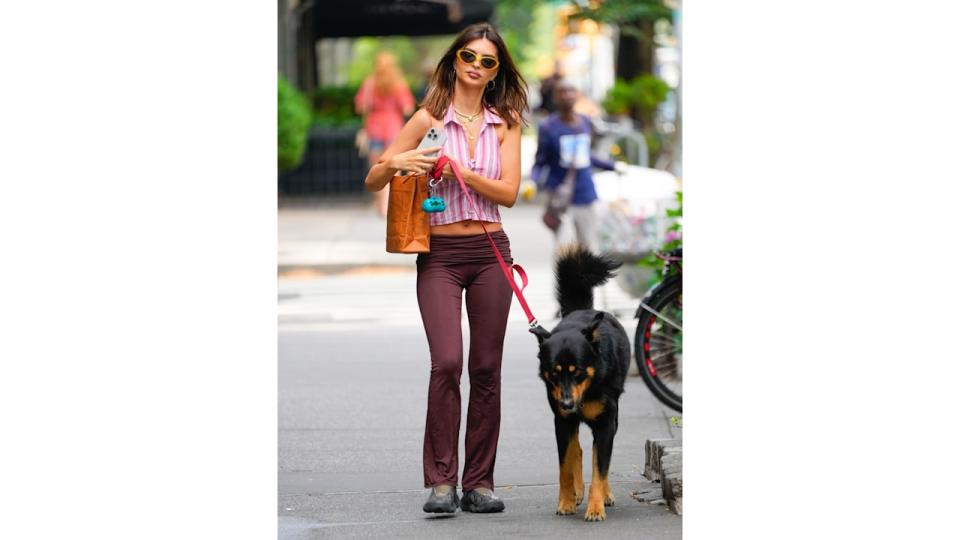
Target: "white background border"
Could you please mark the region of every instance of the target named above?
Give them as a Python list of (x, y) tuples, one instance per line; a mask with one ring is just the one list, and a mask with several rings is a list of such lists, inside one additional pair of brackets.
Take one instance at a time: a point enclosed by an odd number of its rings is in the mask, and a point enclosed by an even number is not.
[[(3, 86), (0, 102), (0, 224), (6, 257), (0, 285), (3, 331), (0, 380), (2, 514), (0, 537), (195, 538), (270, 538), (276, 534), (276, 207), (275, 167), (276, 11), (272, 4), (176, 1), (144, 4), (125, 2), (23, 2), (0, 8)], [(685, 443), (685, 536), (689, 538), (929, 538), (955, 529), (957, 352), (956, 348), (958, 151), (957, 11), (953, 3), (687, 1), (684, 6), (684, 161), (688, 355)]]

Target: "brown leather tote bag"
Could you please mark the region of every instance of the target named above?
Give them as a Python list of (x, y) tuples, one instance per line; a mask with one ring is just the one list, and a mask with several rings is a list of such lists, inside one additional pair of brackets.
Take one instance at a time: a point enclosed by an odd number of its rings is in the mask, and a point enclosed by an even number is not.
[(387, 218), (386, 251), (392, 253), (428, 253), (430, 249), (430, 225), (429, 214), (422, 209), (423, 202), (428, 196), (428, 175), (394, 176), (390, 182)]

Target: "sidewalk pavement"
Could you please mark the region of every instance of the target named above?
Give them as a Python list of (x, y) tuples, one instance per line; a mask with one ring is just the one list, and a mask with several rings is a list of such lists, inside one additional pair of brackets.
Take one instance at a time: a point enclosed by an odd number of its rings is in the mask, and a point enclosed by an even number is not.
[[(312, 204), (293, 203), (282, 205), (278, 212), (278, 271), (281, 278), (395, 270), (415, 272), (415, 255), (386, 253), (385, 248), (385, 221), (372, 209), (368, 198), (361, 196), (323, 201)], [(546, 319), (557, 310), (553, 298), (553, 268), (555, 244), (553, 234), (541, 223), (542, 203), (538, 198), (532, 202), (518, 201), (514, 208), (501, 208), (503, 228), (509, 237), (514, 261), (527, 271), (532, 289), (544, 292), (542, 302), (536, 304), (533, 297), (527, 297), (531, 307), (540, 319)], [(619, 280), (612, 280), (597, 291), (597, 307), (612, 312), (619, 317), (632, 317), (637, 305), (637, 299), (618, 284)]]
[[(413, 266), (415, 255), (386, 253), (385, 248), (385, 219), (376, 214), (364, 196), (320, 202), (314, 205), (290, 204), (281, 207), (278, 213), (278, 229), (279, 243), (278, 262), (281, 272), (298, 267)], [(553, 236), (540, 221), (541, 205), (519, 202), (512, 208), (501, 208), (503, 227), (509, 236), (515, 259), (523, 265), (548, 264), (552, 256)]]

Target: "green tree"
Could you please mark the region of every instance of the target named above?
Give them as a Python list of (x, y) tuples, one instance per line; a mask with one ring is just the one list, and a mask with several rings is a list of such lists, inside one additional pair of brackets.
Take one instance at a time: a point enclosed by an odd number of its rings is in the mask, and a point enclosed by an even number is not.
[(373, 72), (375, 56), (381, 51), (388, 51), (394, 55), (397, 61), (397, 65), (409, 85), (411, 81), (411, 77), (415, 72), (417, 57), (412, 38), (405, 36), (382, 36), (380, 37), (359, 37), (354, 41), (351, 62), (346, 65), (347, 73), (347, 84), (353, 86), (359, 86), (365, 78)]
[(620, 33), (620, 40), (617, 53), (616, 70), (616, 77), (628, 81), (645, 74), (653, 74), (655, 44), (654, 39), (654, 24), (659, 20), (670, 20), (672, 16), (672, 9), (668, 4), (669, 0), (604, 0), (581, 8), (573, 17), (585, 18), (608, 24), (618, 26)]
[[(616, 77), (620, 88), (614, 90), (605, 103), (609, 112), (611, 106), (622, 110), (625, 102), (634, 102), (628, 107), (630, 115), (640, 123), (651, 154), (651, 163), (657, 163), (661, 155), (672, 156), (680, 137), (679, 118), (677, 128), (669, 135), (660, 134), (653, 124), (656, 104), (666, 98), (666, 86), (653, 77), (656, 36), (672, 32), (674, 10), (679, 8), (679, 0), (598, 0), (585, 6), (574, 0), (580, 11), (572, 16), (589, 19), (618, 27), (620, 33), (616, 59)], [(624, 91), (634, 93), (633, 97), (625, 96)]]
[(534, 51), (529, 46), (533, 40), (532, 29), (535, 17), (535, 11), (543, 1), (536, 0), (498, 0), (495, 6), (493, 21), (501, 35), (515, 63), (525, 78), (530, 75), (529, 68), (535, 59), (531, 56)]
[(431, 72), (452, 41), (454, 36), (450, 35), (411, 37), (410, 36), (361, 37), (354, 40), (350, 62), (343, 67), (348, 86), (358, 87), (366, 77), (373, 72), (375, 56), (381, 51), (391, 52), (395, 57), (402, 74), (409, 88), (415, 93), (426, 83), (429, 76), (424, 70), (429, 67)]
[(281, 74), (278, 78), (278, 114), (277, 118), (278, 132), (278, 170), (282, 172), (299, 166), (302, 161), (306, 149), (308, 130), (311, 120), (311, 110), (308, 100), (288, 81)]

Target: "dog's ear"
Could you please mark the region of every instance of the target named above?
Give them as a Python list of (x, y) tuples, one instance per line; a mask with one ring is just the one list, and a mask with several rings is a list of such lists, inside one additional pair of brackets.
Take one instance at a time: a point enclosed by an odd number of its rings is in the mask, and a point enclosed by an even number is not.
[(598, 328), (604, 317), (604, 312), (598, 312), (594, 318), (588, 326), (581, 331), (586, 338), (586, 339), (592, 343), (596, 343), (599, 338)]
[(528, 330), (536, 336), (538, 340), (538, 344), (542, 345), (545, 340), (551, 336), (550, 332), (543, 328), (543, 327), (539, 325), (535, 327)]

